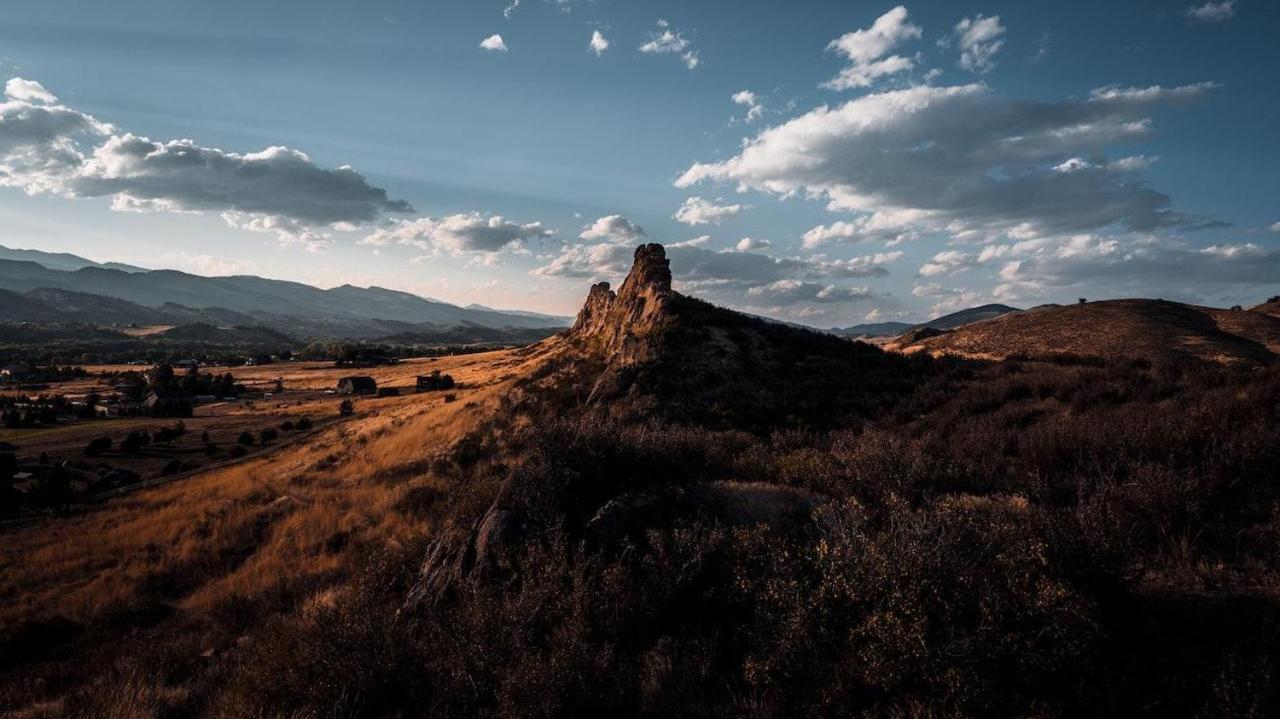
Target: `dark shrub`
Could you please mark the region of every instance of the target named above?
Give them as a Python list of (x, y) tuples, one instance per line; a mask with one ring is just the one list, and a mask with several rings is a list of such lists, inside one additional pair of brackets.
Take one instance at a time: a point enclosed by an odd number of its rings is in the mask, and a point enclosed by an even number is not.
[(245, 445), (241, 444), (236, 444), (230, 448), (229, 455), (234, 458), (244, 457), (247, 453), (247, 449)]
[(295, 430), (295, 424), (291, 421), (284, 421), (279, 429), (286, 432)]
[(244, 431), (238, 436), (237, 441), (240, 446), (250, 446), (256, 443), (254, 437), (251, 433)]
[(296, 429), (300, 431), (304, 431), (312, 429), (313, 425), (312, 421), (308, 418), (304, 417), (297, 421), (295, 425)]
[(84, 454), (91, 457), (99, 456), (111, 450), (114, 442), (108, 437), (104, 436), (90, 440), (85, 449)]
[(278, 431), (274, 429), (268, 428), (260, 431), (259, 436), (261, 443), (265, 444), (274, 441), (278, 438)]
[(350, 399), (341, 401), (339, 408), (339, 415), (345, 417), (351, 416), (354, 412), (354, 404)]

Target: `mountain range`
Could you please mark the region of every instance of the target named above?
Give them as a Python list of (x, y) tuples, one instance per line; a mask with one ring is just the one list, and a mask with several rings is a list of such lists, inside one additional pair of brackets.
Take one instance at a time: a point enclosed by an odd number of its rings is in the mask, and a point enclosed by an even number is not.
[(173, 324), (199, 322), (212, 324), (261, 325), (300, 336), (377, 337), (398, 332), (433, 331), (456, 327), (478, 327), (493, 330), (530, 330), (567, 326), (568, 318), (525, 312), (507, 312), (480, 307), (461, 307), (386, 288), (345, 285), (326, 290), (300, 283), (249, 276), (206, 277), (172, 270), (146, 270), (126, 265), (104, 265), (74, 255), (0, 248), (0, 286), (6, 293), (0, 321), (72, 321), (99, 324)]

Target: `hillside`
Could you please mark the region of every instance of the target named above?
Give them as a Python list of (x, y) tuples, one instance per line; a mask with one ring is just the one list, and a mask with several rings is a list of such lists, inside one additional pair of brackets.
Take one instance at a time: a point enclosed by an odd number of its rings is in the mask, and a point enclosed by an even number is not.
[(562, 339), (571, 349), (579, 372), (587, 372), (589, 403), (636, 401), (669, 418), (723, 423), (756, 430), (786, 424), (831, 424), (868, 411), (885, 398), (907, 390), (914, 371), (898, 358), (863, 343), (850, 342), (830, 334), (741, 314), (673, 291), (669, 263), (662, 245), (651, 244), (638, 247), (632, 268), (616, 293), (605, 283), (594, 284), (574, 324)]
[(914, 326), (909, 329), (921, 329), (926, 328), (940, 330), (947, 330), (1001, 316), (1022, 311), (1017, 308), (1001, 304), (987, 304), (954, 312)]
[[(0, 704), (21, 716), (1072, 716), (1271, 716), (1279, 708), (1269, 669), (1280, 665), (1280, 560), (1275, 552), (1280, 491), (1280, 368), (1194, 362), (1175, 371), (1120, 359), (997, 362), (887, 353), (857, 342), (740, 315), (673, 291), (664, 248), (645, 244), (622, 285), (595, 284), (571, 329), (521, 349), (413, 361), (362, 370), (400, 396), (357, 399), (349, 417), (325, 391), (350, 369), (305, 362), (228, 369), (239, 383), (282, 387), (271, 402), (222, 403), (196, 413), (278, 411), (325, 420), (313, 435), (256, 447), (246, 458), (0, 533)], [(32, 466), (59, 431), (9, 430), (18, 466)], [(449, 392), (411, 393), (418, 377), (438, 370), (457, 380)], [(119, 441), (132, 426), (158, 428), (159, 421), (121, 419), (91, 427)], [(1074, 308), (1045, 308), (969, 325), (951, 334)], [(1238, 313), (1214, 321), (1253, 332), (1263, 313)]]
[(192, 342), (203, 342), (219, 345), (241, 345), (264, 346), (274, 348), (287, 348), (295, 344), (295, 340), (279, 332), (263, 327), (244, 326), (228, 327), (218, 327), (202, 323), (180, 325), (156, 334), (158, 338)]
[(899, 335), (913, 327), (909, 322), (892, 322), (869, 323), (855, 325), (843, 328), (832, 328), (831, 332), (841, 336), (854, 338), (861, 337), (890, 337)]
[(971, 357), (1000, 358), (1018, 355), (1041, 356), (1060, 353), (1100, 357), (1121, 357), (1163, 361), (1200, 360), (1222, 363), (1271, 364), (1280, 354), (1280, 317), (1255, 310), (1237, 311), (1195, 306), (1160, 300), (1128, 299), (1064, 306), (1043, 307), (967, 325), (936, 336), (902, 341), (893, 348), (907, 352), (953, 353)]
[(112, 262), (106, 263), (100, 263), (69, 253), (51, 253), (37, 250), (25, 249), (16, 249), (0, 246), (0, 260), (24, 261), (37, 263), (49, 269), (68, 271), (74, 271), (86, 267), (97, 267), (120, 270), (126, 272), (145, 272), (145, 269), (125, 264)]

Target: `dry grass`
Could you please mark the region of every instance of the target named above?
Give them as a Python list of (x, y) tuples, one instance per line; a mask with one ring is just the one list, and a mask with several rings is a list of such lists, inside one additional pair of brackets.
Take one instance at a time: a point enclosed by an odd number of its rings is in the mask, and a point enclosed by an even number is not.
[[(188, 610), (208, 609), (228, 600), (261, 597), (283, 588), (327, 584), (347, 570), (353, 552), (394, 544), (431, 530), (422, 520), (397, 508), (408, 492), (425, 487), (444, 490), (441, 478), (432, 474), (430, 458), (446, 451), (497, 406), (521, 366), (539, 360), (536, 354), (522, 357), (510, 351), (411, 362), (367, 371), (386, 385), (412, 384), (413, 376), (435, 367), (454, 375), (461, 384), (452, 403), (437, 393), (358, 401), (357, 417), (319, 432), (311, 439), (242, 463), (114, 500), (83, 515), (0, 533), (0, 630), (61, 616), (86, 625), (158, 600)], [(301, 364), (287, 366), (286, 384), (327, 388), (349, 370)], [(276, 379), (285, 365), (233, 369), (242, 380)]]

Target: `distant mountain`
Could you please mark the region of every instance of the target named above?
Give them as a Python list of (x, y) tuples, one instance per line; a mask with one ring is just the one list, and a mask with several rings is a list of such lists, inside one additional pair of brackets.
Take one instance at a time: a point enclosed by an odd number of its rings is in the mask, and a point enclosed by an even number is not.
[(467, 324), (496, 329), (528, 329), (567, 326), (568, 318), (463, 308), (447, 303), (430, 301), (409, 293), (376, 287), (362, 288), (346, 285), (325, 290), (300, 283), (249, 276), (206, 277), (170, 270), (129, 272), (97, 266), (86, 266), (71, 271), (52, 269), (31, 260), (0, 260), (0, 286), (14, 292), (50, 289), (106, 296), (156, 310), (175, 304), (185, 308), (235, 313), (236, 324), (260, 324), (301, 334), (298, 328), (321, 330), (316, 333), (349, 336), (375, 336), (392, 331), (381, 328), (366, 333), (363, 326), (376, 321), (393, 321), (416, 327), (444, 328)]
[(97, 267), (120, 270), (126, 272), (145, 272), (145, 269), (121, 263), (98, 263), (70, 253), (52, 253), (27, 249), (17, 249), (0, 246), (0, 260), (6, 260), (34, 262), (50, 269), (65, 271), (73, 271), (88, 267)]
[(1269, 314), (1267, 305), (1251, 310), (1231, 310), (1196, 306), (1160, 300), (1128, 299), (1059, 306), (1046, 306), (1022, 312), (1004, 314), (995, 318), (927, 336), (905, 336), (895, 348), (906, 352), (921, 351), (998, 359), (1016, 355), (1042, 356), (1061, 353), (1105, 357), (1124, 357), (1165, 361), (1192, 359), (1231, 364), (1272, 364), (1280, 359), (1280, 314)]
[(929, 328), (939, 330), (946, 330), (1012, 313), (1022, 312), (1017, 308), (1001, 304), (988, 304), (951, 313), (914, 326), (908, 329), (918, 329)]
[(833, 328), (830, 332), (845, 337), (890, 337), (899, 335), (913, 327), (911, 323), (897, 322), (882, 322), (856, 325), (844, 328)]

